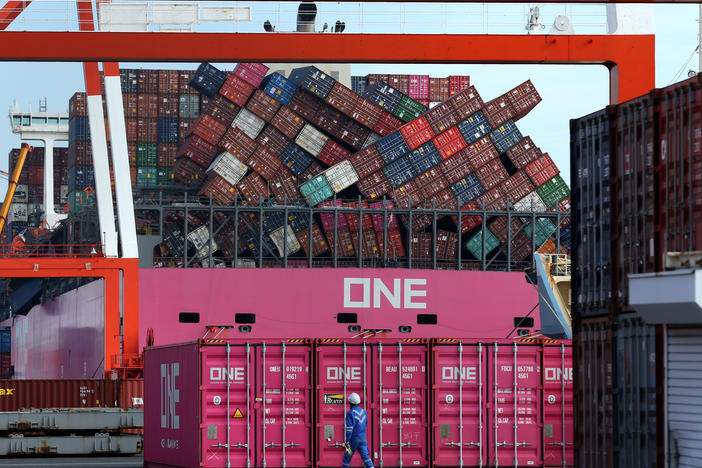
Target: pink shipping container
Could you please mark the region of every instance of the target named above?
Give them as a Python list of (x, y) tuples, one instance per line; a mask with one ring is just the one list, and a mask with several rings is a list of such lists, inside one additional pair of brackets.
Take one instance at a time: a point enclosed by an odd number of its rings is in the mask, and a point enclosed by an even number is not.
[(259, 86), (263, 80), (269, 69), (266, 65), (258, 63), (239, 63), (234, 69), (233, 74), (255, 87)]
[(429, 81), (430, 79), (428, 75), (409, 75), (409, 81), (408, 96), (413, 99), (428, 100), (429, 98)]

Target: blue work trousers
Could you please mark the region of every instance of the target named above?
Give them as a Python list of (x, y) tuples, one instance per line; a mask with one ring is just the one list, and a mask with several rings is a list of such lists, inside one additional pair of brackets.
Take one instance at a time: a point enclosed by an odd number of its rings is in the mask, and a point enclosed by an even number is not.
[(361, 457), (364, 464), (365, 468), (373, 468), (374, 465), (369, 455), (368, 446), (365, 437), (363, 438), (353, 438), (350, 440), (351, 456), (344, 450), (344, 454), (342, 466), (344, 468), (349, 468), (352, 456), (357, 450)]

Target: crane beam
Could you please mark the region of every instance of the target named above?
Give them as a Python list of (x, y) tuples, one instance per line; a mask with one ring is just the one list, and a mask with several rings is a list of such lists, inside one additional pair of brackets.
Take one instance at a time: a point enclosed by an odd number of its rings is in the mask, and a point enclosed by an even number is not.
[(323, 41), (316, 34), (296, 33), (132, 33), (114, 32), (3, 32), (0, 36), (0, 61), (115, 61), (138, 62), (228, 62), (249, 61), (254, 62), (367, 63), (518, 64), (549, 64), (604, 65), (610, 72), (610, 103), (616, 103), (644, 94), (655, 86), (655, 37), (651, 35), (526, 35), (412, 34), (326, 34)]

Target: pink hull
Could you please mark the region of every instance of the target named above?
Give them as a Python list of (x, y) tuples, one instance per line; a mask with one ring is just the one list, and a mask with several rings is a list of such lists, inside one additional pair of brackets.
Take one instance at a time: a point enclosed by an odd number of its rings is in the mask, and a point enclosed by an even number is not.
[[(351, 324), (363, 330), (386, 330), (378, 333), (367, 332), (363, 336), (404, 338), (504, 338), (513, 330), (514, 318), (526, 316), (538, 300), (535, 290), (519, 273), (392, 269), (140, 269), (140, 313), (139, 341), (142, 346), (146, 344), (148, 330), (153, 329), (156, 345), (187, 342), (203, 337), (206, 325), (232, 325), (221, 336), (241, 339), (302, 338), (349, 338), (360, 333), (348, 331)], [(14, 318), (13, 329), (13, 360), (16, 378), (84, 378), (101, 377), (104, 369), (104, 282), (96, 281), (34, 308), (27, 316)], [(255, 314), (255, 323), (248, 325), (250, 332), (241, 332), (235, 314)], [(357, 314), (357, 323), (337, 323), (339, 313)], [(436, 315), (436, 325), (417, 324), (418, 315)], [(196, 313), (197, 323), (180, 322), (181, 313)], [(531, 313), (536, 322), (530, 331), (539, 328), (538, 314)], [(408, 334), (400, 332), (400, 326), (412, 327)]]

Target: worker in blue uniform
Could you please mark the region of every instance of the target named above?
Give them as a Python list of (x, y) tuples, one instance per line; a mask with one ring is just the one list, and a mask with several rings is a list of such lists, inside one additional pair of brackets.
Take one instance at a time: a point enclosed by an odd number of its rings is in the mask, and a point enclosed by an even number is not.
[(357, 450), (360, 455), (364, 464), (365, 468), (373, 468), (374, 464), (370, 458), (366, 436), (366, 429), (368, 421), (368, 415), (359, 405), (361, 401), (360, 396), (354, 392), (349, 395), (348, 400), (350, 408), (346, 415), (345, 422), (345, 451), (342, 466), (344, 468), (349, 468), (352, 456)]

